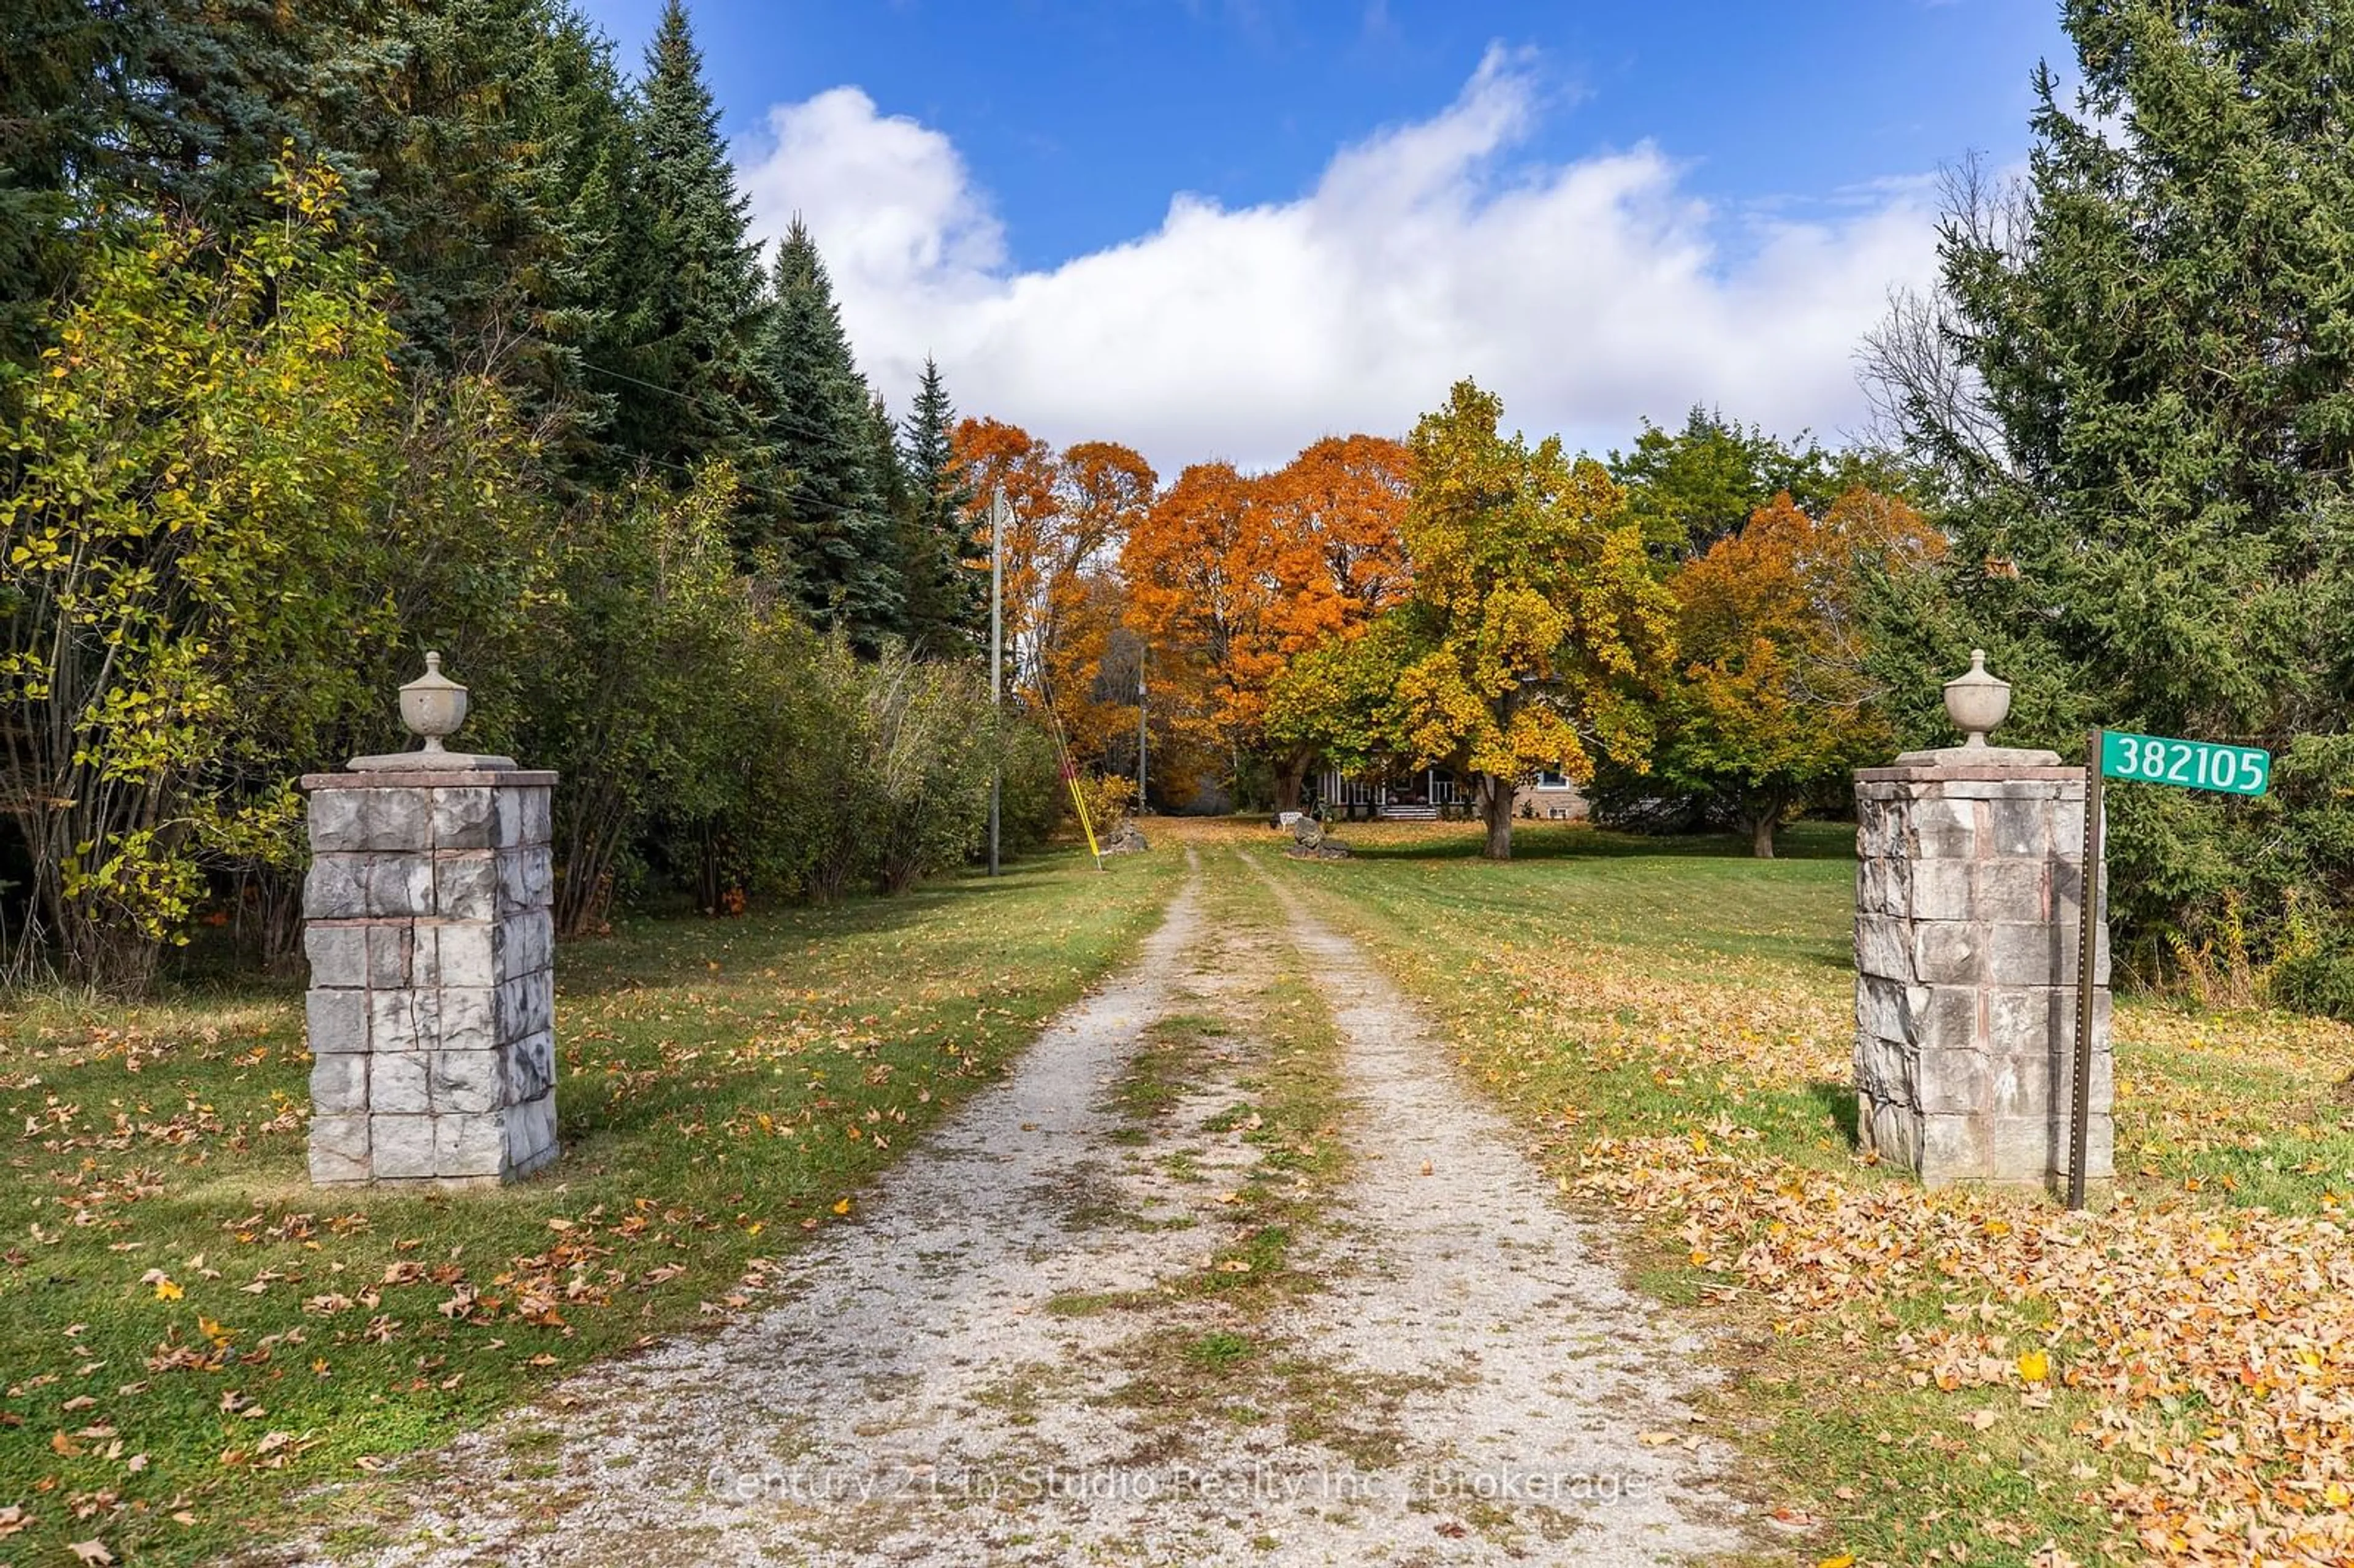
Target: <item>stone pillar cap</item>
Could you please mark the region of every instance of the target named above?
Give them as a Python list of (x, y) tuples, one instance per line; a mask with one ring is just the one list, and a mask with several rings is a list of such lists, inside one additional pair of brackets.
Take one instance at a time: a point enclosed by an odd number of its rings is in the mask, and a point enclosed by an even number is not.
[(1902, 753), (1893, 766), (1901, 768), (1963, 768), (1980, 770), (2061, 768), (2062, 760), (2057, 752), (2045, 749), (1990, 747), (1982, 743)]

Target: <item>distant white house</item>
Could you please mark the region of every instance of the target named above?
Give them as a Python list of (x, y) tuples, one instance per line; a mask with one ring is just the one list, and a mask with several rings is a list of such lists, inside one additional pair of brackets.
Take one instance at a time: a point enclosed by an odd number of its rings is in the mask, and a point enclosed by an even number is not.
[[(1473, 787), (1449, 768), (1437, 767), (1384, 774), (1352, 775), (1329, 768), (1316, 777), (1317, 798), (1331, 817), (1345, 820), (1432, 820), (1472, 816), (1477, 810)], [(1514, 816), (1544, 820), (1583, 820), (1588, 813), (1588, 802), (1575, 782), (1563, 773), (1546, 771), (1514, 792)]]

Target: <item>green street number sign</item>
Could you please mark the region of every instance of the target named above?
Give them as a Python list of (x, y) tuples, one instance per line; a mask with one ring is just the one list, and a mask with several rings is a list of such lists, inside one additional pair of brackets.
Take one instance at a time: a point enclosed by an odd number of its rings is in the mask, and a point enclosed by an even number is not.
[(2258, 748), (2105, 730), (2101, 732), (2100, 774), (2105, 778), (2218, 791), (2249, 797), (2261, 796), (2267, 791), (2272, 758), (2267, 751)]
[[(2268, 789), (2272, 758), (2264, 749), (2093, 728), (2088, 734), (2083, 867), (2103, 865), (2103, 781), (2107, 779), (2153, 783), (2252, 797), (2264, 795)], [(2092, 1052), (2072, 1051), (2072, 1107), (2068, 1207), (2084, 1207)], [(2077, 1001), (2074, 1039), (2082, 1042), (2094, 1036), (2095, 965), (2081, 957), (2094, 951), (2101, 900), (2096, 881), (2090, 895), (2079, 899)]]

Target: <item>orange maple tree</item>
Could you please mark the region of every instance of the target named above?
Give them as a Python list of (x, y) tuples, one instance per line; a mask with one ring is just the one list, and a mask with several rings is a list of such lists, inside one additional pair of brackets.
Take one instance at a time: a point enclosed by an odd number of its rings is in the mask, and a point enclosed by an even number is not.
[[(1407, 450), (1396, 441), (1361, 435), (1319, 440), (1274, 474), (1246, 476), (1223, 461), (1192, 466), (1131, 527), (1120, 559), (1129, 592), (1127, 620), (1150, 646), (1158, 689), (1178, 731), (1217, 756), (1230, 777), (1267, 748), (1266, 720), (1269, 690), (1293, 661), (1329, 640), (1347, 637), (1403, 596), (1408, 581), (1400, 530), (1410, 487)], [(1290, 747), (1269, 758), (1280, 805), (1295, 805), (1310, 751)]]
[[(1099, 756), (1111, 737), (1133, 722), (1134, 703), (1119, 703), (1099, 688), (1105, 659), (1122, 622), (1125, 592), (1114, 570), (1122, 539), (1153, 498), (1158, 476), (1140, 453), (1113, 442), (1081, 442), (1059, 451), (1015, 425), (987, 418), (967, 418), (951, 435), (956, 471), (982, 508), (1002, 489), (1011, 515), (1003, 543), (1005, 631), (1014, 686), (1054, 712), (1077, 757)], [(986, 557), (972, 564), (986, 572)]]
[(1943, 552), (1943, 538), (1901, 499), (1858, 487), (1846, 493), (1818, 519), (1798, 507), (1786, 491), (1755, 512), (1746, 526), (1681, 568), (1670, 584), (1677, 602), (1682, 674), (1668, 703), (1658, 770), (1670, 784), (1722, 800), (1761, 857), (1771, 857), (1776, 825), (1812, 786), (1886, 753), (1892, 736), (1874, 703), (1876, 690), (1864, 667), (1863, 632), (1856, 601), (1863, 571), (1921, 566)]

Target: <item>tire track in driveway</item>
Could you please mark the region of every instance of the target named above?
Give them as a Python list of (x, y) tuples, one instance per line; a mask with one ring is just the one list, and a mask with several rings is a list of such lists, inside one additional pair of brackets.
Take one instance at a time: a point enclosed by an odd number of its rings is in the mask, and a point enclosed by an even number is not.
[(1358, 1099), (1363, 1159), (1335, 1217), (1355, 1265), (1333, 1282), (1316, 1341), (1345, 1364), (1379, 1373), (1448, 1373), (1441, 1388), (1410, 1402), (1403, 1420), (1435, 1438), (1424, 1460), (1453, 1492), (1519, 1492), (1486, 1510), (1503, 1550), (1551, 1540), (1561, 1562), (1622, 1563), (1682, 1561), (1738, 1552), (1755, 1543), (1743, 1523), (1745, 1507), (1709, 1480), (1737, 1461), (1731, 1446), (1699, 1433), (1688, 1398), (1713, 1382), (1700, 1340), (1672, 1328), (1653, 1303), (1623, 1286), (1604, 1239), (1557, 1204), (1553, 1181), (1521, 1150), (1513, 1127), (1468, 1091), (1438, 1032), (1352, 940), (1316, 919), (1295, 894), (1243, 852), (1277, 897), (1343, 1041), (1348, 1078)]

